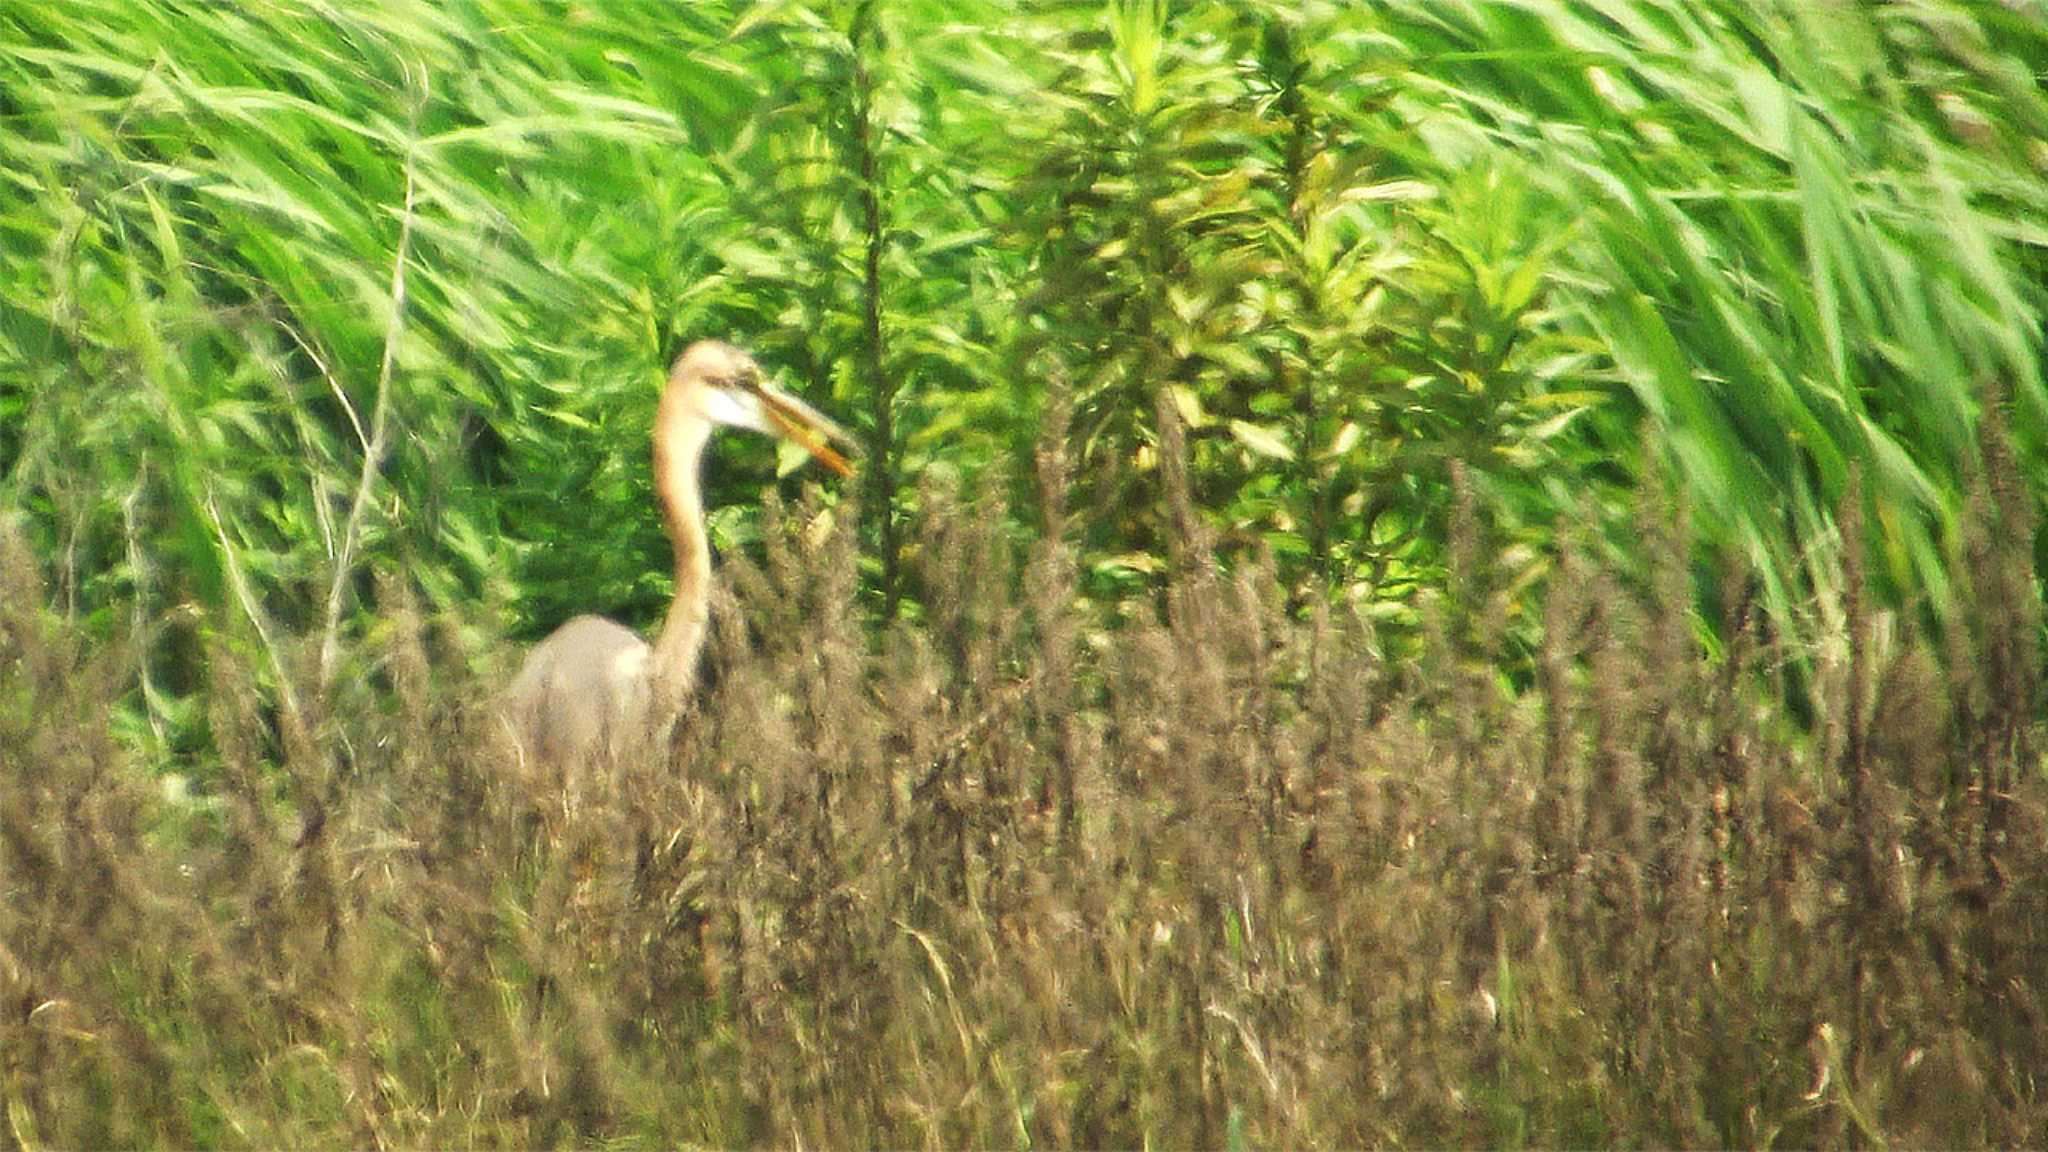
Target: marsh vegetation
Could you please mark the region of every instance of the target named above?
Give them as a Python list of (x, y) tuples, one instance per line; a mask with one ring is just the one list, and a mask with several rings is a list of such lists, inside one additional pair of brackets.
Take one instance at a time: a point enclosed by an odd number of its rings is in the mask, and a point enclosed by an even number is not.
[[(2048, 1133), (2048, 798), (2042, 755), (2041, 309), (2048, 216), (2048, 26), (2035, 4), (1445, 3), (451, 3), (0, 5), (0, 1147), (2032, 1145)], [(862, 441), (857, 481), (786, 471), (765, 442), (716, 444), (704, 480), (717, 567), (701, 681), (677, 725), (573, 774), (523, 754), (495, 704), (532, 639), (581, 611), (651, 625), (672, 593), (645, 447), (661, 368), (683, 342), (728, 337)]]

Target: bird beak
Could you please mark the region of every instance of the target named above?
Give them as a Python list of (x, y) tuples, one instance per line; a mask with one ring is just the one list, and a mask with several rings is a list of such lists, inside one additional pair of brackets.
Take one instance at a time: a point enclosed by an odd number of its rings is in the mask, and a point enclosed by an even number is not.
[(757, 387), (763, 413), (773, 431), (803, 448), (822, 464), (842, 477), (851, 477), (854, 473), (853, 465), (827, 442), (835, 440), (850, 447), (853, 442), (849, 434), (809, 405), (769, 385), (764, 381)]

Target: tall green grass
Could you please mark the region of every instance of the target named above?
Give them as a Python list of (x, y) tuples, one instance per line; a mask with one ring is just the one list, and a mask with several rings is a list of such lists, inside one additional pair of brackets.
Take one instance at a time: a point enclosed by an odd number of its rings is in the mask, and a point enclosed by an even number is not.
[[(1702, 540), (1757, 567), (1778, 624), (1803, 630), (1812, 591), (1840, 582), (1814, 549), (1860, 460), (1876, 587), (1892, 603), (1938, 606), (1985, 389), (2013, 398), (2012, 435), (2029, 476), (2041, 461), (2040, 302), (2048, 110), (2036, 82), (2048, 50), (2035, 2), (1872, 8), (1739, 3), (1268, 5), (830, 3), (552, 6), (510, 2), (185, 7), (84, 1), (0, 9), (5, 324), (0, 326), (0, 477), (59, 566), (60, 594), (109, 635), (137, 600), (350, 632), (367, 567), (403, 562), (434, 605), (495, 598), (535, 629), (595, 604), (650, 616), (664, 598), (641, 458), (650, 380), (686, 335), (733, 335), (858, 426), (867, 442), (863, 582), (883, 618), (901, 602), (921, 475), (1006, 467), (1020, 513), (1033, 503), (1020, 475), (1053, 377), (1070, 385), (1084, 588), (1099, 596), (1158, 590), (1166, 531), (1157, 424), (1163, 400), (1188, 428), (1191, 491), (1228, 555), (1270, 549), (1299, 604), (1337, 591), (1412, 629), (1418, 590), (1442, 579), (1454, 460), (1517, 541), (1542, 542), (1560, 516), (1626, 538), (1627, 488), (1645, 471), (1666, 471), (1691, 494)], [(734, 448), (721, 464), (743, 494), (769, 475), (761, 448)], [(745, 545), (756, 520), (741, 506), (716, 519), (721, 544)]]
[[(0, 0), (0, 1148), (318, 1144), (2023, 1145), (2041, 1141), (2043, 845), (2039, 580), (2048, 24), (2038, 0), (1869, 6), (1752, 2), (1110, 3), (180, 3)], [(573, 789), (507, 744), (489, 701), (524, 637), (581, 610), (651, 620), (670, 594), (644, 456), (664, 356), (692, 336), (736, 338), (863, 438), (859, 486), (818, 494), (759, 442), (721, 442), (709, 471), (723, 578), (706, 689), (673, 746)]]

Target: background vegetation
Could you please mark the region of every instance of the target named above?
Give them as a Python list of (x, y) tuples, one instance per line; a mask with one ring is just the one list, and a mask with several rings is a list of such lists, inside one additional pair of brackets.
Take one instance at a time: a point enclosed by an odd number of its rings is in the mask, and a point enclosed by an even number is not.
[[(185, 5), (169, 0), (0, 1), (0, 997), (1, 1144), (904, 1143), (2027, 1143), (2041, 1139), (2043, 844), (2037, 501), (2048, 438), (2039, 317), (2048, 273), (2048, 16), (2039, 3), (1061, 3), (1050, 0)], [(709, 484), (726, 583), (710, 686), (670, 763), (626, 763), (588, 791), (529, 776), (490, 724), (487, 695), (528, 638), (580, 610), (651, 622), (669, 595), (644, 461), (655, 383), (679, 341), (734, 337), (864, 439), (860, 484), (817, 492), (761, 442), (721, 444)]]

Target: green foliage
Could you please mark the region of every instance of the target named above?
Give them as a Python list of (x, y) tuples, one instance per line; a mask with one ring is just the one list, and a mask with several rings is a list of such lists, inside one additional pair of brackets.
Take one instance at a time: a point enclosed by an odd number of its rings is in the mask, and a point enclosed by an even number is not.
[[(1, 1143), (43, 1143), (547, 1140), (1131, 1143), (1818, 1142), (1847, 1132), (1949, 1138), (1922, 1066), (1970, 1085), (1972, 1139), (2024, 1143), (2039, 1133), (2024, 1022), (1991, 988), (2038, 944), (1992, 866), (2038, 821), (2038, 503), (2048, 452), (2041, 318), (2048, 268), (2048, 11), (2039, 0), (1813, 4), (1789, 0), (946, 0), (284, 0), (261, 6), (142, 0), (0, 1), (0, 510), (18, 514), (51, 585), (1, 572), (0, 691), (9, 926), (62, 910), (62, 930), (0, 933), (0, 981), (73, 980), (10, 1033), (64, 1056), (89, 1107), (55, 1109), (11, 1059)], [(460, 669), (490, 680), (527, 638), (580, 611), (650, 622), (671, 593), (646, 460), (650, 414), (666, 358), (696, 336), (733, 338), (862, 439), (859, 484), (796, 498), (805, 474), (760, 440), (722, 438), (709, 468), (712, 537), (760, 636), (805, 636), (837, 655), (749, 651), (735, 617), (685, 785), (571, 815), (492, 775)], [(1730, 884), (1783, 901), (1711, 941), (1717, 981), (1635, 995), (1598, 979), (1601, 963), (1648, 978), (1627, 899), (1649, 900), (1674, 949), (1704, 923), (1640, 864), (1708, 841)], [(37, 870), (114, 844), (139, 859), (112, 928), (79, 918), (92, 884)], [(671, 886), (590, 890), (607, 835), (699, 833), (637, 858)], [(1902, 843), (1928, 888), (1859, 922), (1835, 897), (1893, 884), (1864, 850)], [(402, 648), (414, 595), (444, 624), (438, 697)], [(1781, 945), (1814, 966), (1831, 1017), (1783, 1012)], [(1873, 1048), (1866, 990), (1890, 987), (1922, 1031)], [(1689, 670), (1690, 701), (1622, 690), (1628, 661)], [(1927, 707), (1927, 727), (1872, 715), (1875, 685)], [(1211, 822), (1269, 871), (1230, 885)], [(64, 807), (26, 765), (55, 764), (92, 802)], [(771, 960), (714, 994), (721, 948)], [(815, 839), (733, 840), (765, 811)], [(611, 933), (574, 955), (543, 935), (561, 923)], [(1367, 1087), (1411, 1110), (1331, 1118)], [(1678, 525), (1638, 512), (1641, 490), (1677, 492)], [(1557, 910), (1537, 925), (1501, 912), (1536, 888)], [(813, 1055), (858, 1039), (876, 1053), (852, 1072)], [(834, 964), (887, 971), (882, 1008)], [(1493, 997), (1491, 1034), (1440, 988)], [(474, 861), (399, 852), (442, 835)], [(1057, 988), (1029, 983), (1042, 958), (1072, 960)], [(1882, 967), (1910, 939), (1952, 949)], [(315, 832), (331, 809), (352, 863)], [(643, 981), (609, 1001), (595, 972)]]
[[(1072, 388), (1075, 476), (1089, 585), (1100, 594), (1156, 589), (1169, 535), (1156, 420), (1164, 402), (1186, 426), (1190, 497), (1227, 552), (1272, 551), (1300, 604), (1340, 591), (1412, 626), (1415, 591), (1442, 580), (1450, 461), (1462, 461), (1504, 530), (1539, 541), (1559, 518), (1619, 532), (1630, 482), (1645, 466), (1674, 472), (1705, 540), (1760, 566), (1772, 614), (1795, 628), (1810, 590), (1839, 578), (1811, 566), (1851, 461), (1864, 461), (1883, 590), (1937, 605), (1983, 381), (2014, 398), (2013, 432), (2030, 469), (2044, 449), (2039, 321), (2048, 104), (2031, 80), (2048, 40), (2025, 11), (1939, 4), (1902, 11), (1614, 0), (1576, 5), (825, 3), (555, 6), (495, 1), (179, 12), (157, 4), (10, 5), (1, 16), (8, 200), (0, 469), (62, 566), (65, 603), (116, 626), (134, 601), (226, 612), (237, 596), (284, 622), (348, 621), (364, 568), (402, 564), (436, 604), (491, 598), (534, 628), (591, 607), (649, 617), (665, 594), (641, 448), (652, 385), (667, 351), (694, 334), (736, 336), (863, 432), (866, 581), (886, 615), (905, 597), (918, 476), (996, 468), (1019, 481), (1050, 376)], [(728, 500), (770, 477), (764, 448), (722, 448), (715, 492)], [(736, 507), (719, 518), (726, 545), (752, 538), (751, 513)]]

